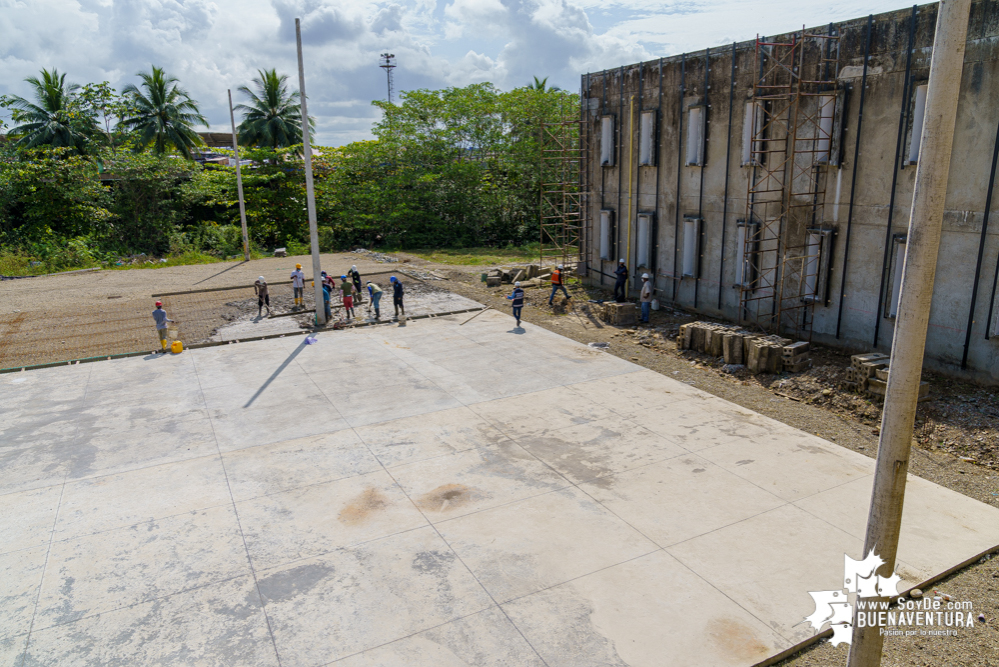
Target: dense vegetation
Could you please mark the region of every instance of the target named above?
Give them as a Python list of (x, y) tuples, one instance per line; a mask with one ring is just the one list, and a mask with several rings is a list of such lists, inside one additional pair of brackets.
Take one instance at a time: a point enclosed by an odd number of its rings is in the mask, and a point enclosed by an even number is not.
[[(0, 150), (0, 274), (4, 257), (36, 262), (40, 271), (117, 262), (118, 257), (141, 253), (160, 256), (233, 255), (242, 251), (234, 168), (200, 164), (188, 158), (198, 152), (199, 137), (191, 128), (204, 121), (196, 104), (174, 78), (155, 67), (119, 95), (106, 83), (75, 86), (54, 70), (31, 80), (36, 99), (0, 98), (0, 107), (8, 109), (13, 126)], [(335, 148), (315, 147), (314, 168), (321, 249), (328, 251), (355, 246), (409, 248), (518, 245), (538, 239), (539, 191), (542, 179), (541, 123), (578, 115), (577, 97), (538, 83), (503, 93), (489, 84), (403, 93), (399, 106), (376, 101), (383, 114), (372, 130), (376, 138)], [(299, 103), (283, 75), (261, 70), (252, 90), (242, 86), (241, 159), (253, 161), (241, 169), (251, 245), (262, 251), (285, 245), (292, 252), (305, 252), (308, 239)]]

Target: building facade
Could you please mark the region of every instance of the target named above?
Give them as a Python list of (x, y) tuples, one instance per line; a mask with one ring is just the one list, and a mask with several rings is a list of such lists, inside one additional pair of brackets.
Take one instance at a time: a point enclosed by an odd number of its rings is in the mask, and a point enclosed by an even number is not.
[[(626, 259), (635, 289), (643, 272), (654, 276), (657, 299), (710, 315), (856, 351), (890, 350), (915, 175), (937, 11), (933, 4), (583, 75), (581, 97), (583, 222), (580, 250), (588, 281), (610, 285), (617, 260)], [(999, 135), (999, 2), (975, 2), (971, 14), (926, 355), (927, 366), (989, 382), (999, 382), (999, 298), (996, 283), (999, 254), (999, 195), (992, 197)]]

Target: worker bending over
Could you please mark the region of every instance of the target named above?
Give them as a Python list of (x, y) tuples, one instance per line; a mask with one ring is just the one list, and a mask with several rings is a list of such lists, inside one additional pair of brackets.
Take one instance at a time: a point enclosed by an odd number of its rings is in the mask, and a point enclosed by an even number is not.
[(366, 286), (369, 293), (370, 305), (374, 308), (375, 318), (380, 319), (380, 299), (383, 293), (382, 287), (370, 281), (367, 281)]
[(259, 276), (254, 285), (255, 294), (258, 296), (258, 318), (262, 317), (262, 309), (266, 306), (269, 317), (271, 314), (271, 310), (269, 304), (269, 289), (264, 276)]

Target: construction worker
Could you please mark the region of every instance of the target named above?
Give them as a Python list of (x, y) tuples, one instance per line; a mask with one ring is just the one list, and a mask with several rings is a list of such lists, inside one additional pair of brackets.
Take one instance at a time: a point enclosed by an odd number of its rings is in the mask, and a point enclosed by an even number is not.
[(516, 325), (519, 329), (521, 325), (521, 314), (524, 302), (524, 291), (521, 287), (521, 283), (517, 280), (514, 284), (514, 289), (512, 294), (506, 298), (512, 301), (512, 307), (513, 315), (516, 320)]
[(255, 294), (258, 296), (258, 318), (262, 317), (262, 310), (265, 305), (267, 307), (269, 317), (271, 314), (271, 310), (269, 304), (269, 290), (264, 276), (259, 276), (254, 285)]
[(293, 287), (294, 301), (295, 308), (304, 306), (304, 280), (305, 276), (302, 270), (302, 266), (299, 262), (295, 267), (295, 269), (290, 275)]
[(629, 273), (623, 258), (619, 260), (619, 265), (615, 271), (616, 279), (614, 291), (614, 298), (617, 303), (622, 303), (626, 300), (627, 292), (626, 284), (629, 277)]
[(652, 287), (649, 274), (645, 272), (642, 276), (643, 283), (640, 296), (641, 308), (641, 322), (648, 323), (650, 319), (651, 303), (653, 298)]
[(359, 304), (363, 302), (362, 297), (362, 286), (361, 277), (357, 269), (356, 265), (353, 265), (347, 275), (350, 277), (354, 287), (354, 292), (356, 295), (357, 303)]
[(330, 303), (332, 287), (330, 283), (324, 279), (322, 283), (324, 310), (327, 323), (332, 319), (331, 308), (331, 303)]
[(165, 310), (163, 310), (161, 301), (155, 301), (155, 309), (152, 314), (156, 324), (157, 333), (162, 347), (161, 352), (166, 354), (168, 347), (168, 323), (175, 321), (168, 318)]
[(342, 275), (341, 280), (340, 288), (343, 300), (343, 305), (347, 319), (354, 318), (353, 299), (352, 293), (353, 289), (353, 284), (348, 279), (346, 275)]
[(551, 279), (552, 290), (548, 305), (551, 306), (555, 295), (560, 288), (568, 301), (571, 298), (566, 289), (564, 284), (563, 271), (563, 265), (559, 264), (556, 269), (552, 272)]
[(404, 288), (402, 284), (395, 276), (391, 276), (390, 281), (393, 287), (393, 303), (395, 310), (395, 318), (398, 319), (401, 311), (403, 319), (405, 318), (405, 314), (403, 302), (404, 292)]
[(366, 286), (369, 293), (370, 305), (374, 308), (375, 318), (380, 319), (380, 299), (383, 293), (382, 287), (370, 281), (366, 281)]

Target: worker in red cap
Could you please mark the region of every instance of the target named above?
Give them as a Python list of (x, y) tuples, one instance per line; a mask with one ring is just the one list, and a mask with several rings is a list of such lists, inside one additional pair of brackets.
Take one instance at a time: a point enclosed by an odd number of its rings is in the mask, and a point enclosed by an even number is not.
[(168, 345), (167, 332), (167, 323), (175, 321), (168, 318), (165, 310), (163, 310), (161, 301), (155, 301), (155, 309), (152, 314), (156, 324), (157, 333), (160, 341), (163, 353), (167, 352)]

